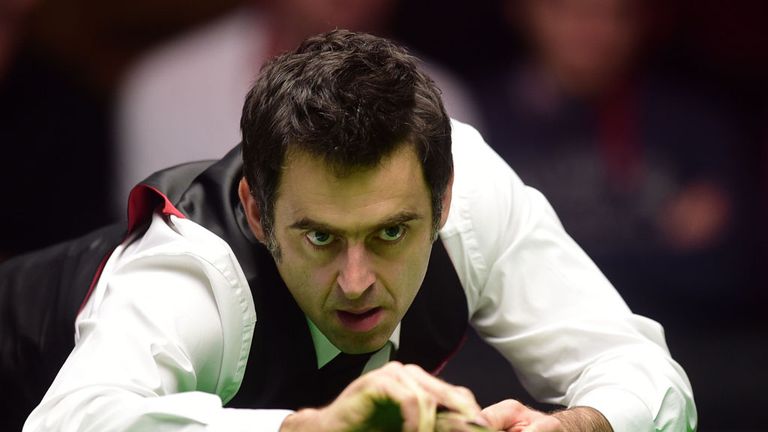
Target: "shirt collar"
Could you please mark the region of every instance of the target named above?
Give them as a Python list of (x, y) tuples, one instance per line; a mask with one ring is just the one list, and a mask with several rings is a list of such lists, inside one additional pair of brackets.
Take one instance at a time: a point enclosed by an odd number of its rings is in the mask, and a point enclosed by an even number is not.
[[(328, 339), (312, 321), (307, 317), (306, 319), (308, 324), (316, 354), (317, 362), (317, 368), (320, 369), (336, 357), (341, 351), (328, 340)], [(397, 350), (399, 346), (401, 326), (399, 322), (389, 339), (394, 349)]]

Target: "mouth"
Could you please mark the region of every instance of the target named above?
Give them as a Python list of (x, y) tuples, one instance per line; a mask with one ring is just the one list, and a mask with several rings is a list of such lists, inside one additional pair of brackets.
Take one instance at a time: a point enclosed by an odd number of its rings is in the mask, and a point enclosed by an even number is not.
[(371, 330), (379, 324), (383, 316), (383, 309), (380, 307), (376, 307), (367, 309), (355, 311), (351, 311), (337, 310), (336, 313), (342, 325), (349, 330), (356, 332), (367, 332)]

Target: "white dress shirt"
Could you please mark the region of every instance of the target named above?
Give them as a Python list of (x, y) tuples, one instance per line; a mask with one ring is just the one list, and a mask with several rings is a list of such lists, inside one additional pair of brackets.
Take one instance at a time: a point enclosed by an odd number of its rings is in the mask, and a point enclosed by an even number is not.
[[(524, 385), (538, 400), (569, 406), (591, 406), (603, 413), (615, 431), (688, 431), (696, 427), (696, 412), (689, 381), (680, 366), (669, 355), (660, 324), (632, 313), (596, 266), (565, 232), (543, 195), (524, 185), (503, 160), (492, 151), (472, 127), (453, 122), (455, 177), (449, 219), (440, 234), (466, 293), (471, 323), (482, 337), (509, 360)], [(257, 317), (248, 284), (227, 242), (190, 220), (156, 214), (145, 234), (125, 241), (106, 263), (104, 273), (76, 323), (76, 345), (47, 394), (26, 423), (24, 431), (276, 431), (289, 411), (222, 408), (240, 386)]]

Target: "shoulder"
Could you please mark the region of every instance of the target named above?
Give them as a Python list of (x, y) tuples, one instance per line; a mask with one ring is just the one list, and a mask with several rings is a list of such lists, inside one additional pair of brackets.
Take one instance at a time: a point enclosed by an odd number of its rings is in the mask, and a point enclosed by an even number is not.
[[(191, 220), (155, 213), (145, 231), (129, 237), (110, 257), (95, 289), (78, 318), (79, 323), (98, 322), (100, 316), (122, 317), (124, 322), (138, 322), (152, 329), (169, 329), (168, 334), (177, 334), (176, 339), (188, 345), (191, 357), (203, 363), (210, 361), (212, 353), (217, 352), (215, 362), (219, 364), (217, 376), (216, 392), (226, 400), (234, 395), (239, 386), (247, 359), (256, 319), (256, 313), (248, 283), (231, 249), (225, 241)], [(91, 327), (80, 325), (77, 338), (85, 337)]]
[(440, 235), (467, 293), (469, 306), (473, 308), (496, 263), (515, 246), (522, 243), (528, 234), (544, 220), (551, 225), (560, 225), (555, 215), (542, 195), (537, 191), (525, 185), (508, 164), (489, 147), (480, 134), (471, 126), (454, 121), (452, 136), (454, 164), (454, 178), (450, 211), (447, 222), (441, 230)]
[(237, 301), (251, 299), (247, 280), (233, 252), (227, 242), (202, 226), (188, 219), (169, 215), (163, 215), (156, 212), (152, 216), (151, 221), (144, 232), (130, 237), (109, 261), (115, 261), (113, 270), (118, 272), (128, 268), (160, 268), (172, 274), (200, 273), (202, 278), (206, 280), (218, 302), (232, 296), (245, 297)]
[(453, 196), (448, 223), (446, 225), (446, 235), (452, 231), (467, 231), (471, 225), (474, 231), (493, 233), (494, 237), (509, 230), (510, 226), (515, 226), (530, 208), (530, 197), (539, 193), (525, 185), (515, 172), (485, 141), (479, 132), (471, 126), (454, 120), (452, 124), (452, 150), (454, 161), (454, 171)]

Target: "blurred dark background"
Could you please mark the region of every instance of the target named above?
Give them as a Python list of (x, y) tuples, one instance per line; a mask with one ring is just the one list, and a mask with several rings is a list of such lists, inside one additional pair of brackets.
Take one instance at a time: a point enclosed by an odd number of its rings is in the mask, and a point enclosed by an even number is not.
[[(338, 26), (368, 31), (395, 38), (413, 49), (444, 91), (447, 108), (454, 117), (476, 125), (488, 141), (527, 182), (547, 194), (564, 225), (607, 274), (633, 310), (663, 323), (671, 352), (689, 374), (699, 410), (701, 431), (765, 430), (767, 426), (768, 295), (766, 291), (766, 216), (768, 141), (768, 3), (758, 0), (503, 0), (476, 2), (449, 0), (223, 0), (57, 0), (0, 0), (0, 203), (0, 259), (71, 238), (122, 217), (122, 203), (131, 185), (159, 167), (191, 159), (218, 157), (238, 141), (238, 111), (246, 90), (265, 58), (295, 46), (304, 36)], [(511, 396), (535, 405), (503, 360), (473, 335), (442, 376), (473, 388), (483, 404)]]

